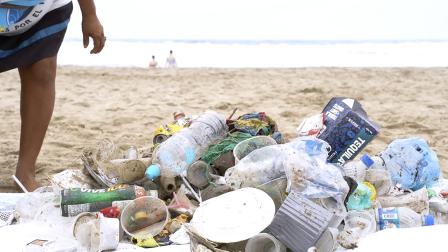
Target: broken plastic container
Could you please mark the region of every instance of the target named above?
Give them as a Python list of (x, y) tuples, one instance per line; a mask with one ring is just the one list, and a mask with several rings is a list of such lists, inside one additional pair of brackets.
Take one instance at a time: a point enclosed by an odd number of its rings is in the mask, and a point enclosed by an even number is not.
[(304, 252), (308, 250), (308, 248), (315, 246), (319, 239), (328, 227), (340, 225), (332, 220), (337, 217), (331, 212), (316, 204), (299, 193), (292, 191), (287, 198), (276, 214), (273, 221), (268, 227), (268, 231), (272, 234), (286, 246), (293, 251)]
[(438, 181), (440, 174), (439, 162), (436, 153), (430, 149), (425, 140), (420, 138), (411, 138), (407, 139), (399, 139), (395, 140), (382, 152), (380, 154), (385, 163), (386, 169), (390, 172), (393, 183), (399, 184), (401, 188), (406, 189), (417, 190), (425, 186), (430, 187)]

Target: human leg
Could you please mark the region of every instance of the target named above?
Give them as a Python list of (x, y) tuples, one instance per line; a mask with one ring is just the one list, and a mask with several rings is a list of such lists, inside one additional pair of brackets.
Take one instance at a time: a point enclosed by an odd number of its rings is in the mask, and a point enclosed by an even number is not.
[(27, 66), (20, 67), (19, 71), (21, 82), (21, 100), (20, 104), (21, 122), (21, 130), (19, 156), (16, 171), (16, 176), (30, 192), (40, 186), (35, 179), (35, 165), (39, 153), (53, 112), (55, 96), (55, 83), (57, 59), (55, 55), (54, 57), (46, 58)]

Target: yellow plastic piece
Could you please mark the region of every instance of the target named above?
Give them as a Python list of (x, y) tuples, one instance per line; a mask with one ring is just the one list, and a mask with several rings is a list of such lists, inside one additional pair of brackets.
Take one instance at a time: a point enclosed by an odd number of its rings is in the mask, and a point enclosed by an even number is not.
[(375, 201), (377, 197), (377, 195), (376, 188), (370, 183), (365, 181), (365, 182), (362, 183), (367, 186), (372, 192), (372, 194), (370, 198), (371, 201)]
[(143, 248), (151, 248), (158, 247), (159, 245), (153, 237), (143, 238), (145, 239), (135, 238), (133, 236), (132, 240), (133, 244)]

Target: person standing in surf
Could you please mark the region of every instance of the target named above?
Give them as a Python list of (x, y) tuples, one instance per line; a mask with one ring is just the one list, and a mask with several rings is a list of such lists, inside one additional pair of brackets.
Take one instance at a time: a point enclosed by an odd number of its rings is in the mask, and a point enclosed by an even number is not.
[[(28, 191), (32, 191), (40, 186), (35, 178), (36, 162), (53, 112), (55, 99), (55, 83), (57, 63), (57, 55), (65, 34), (66, 30), (73, 8), (71, 0), (0, 0), (0, 73), (17, 68), (20, 77), (21, 85), (20, 107), (21, 129), (19, 153), (15, 176), (24, 186)], [(104, 35), (103, 28), (96, 14), (96, 8), (93, 0), (78, 0), (82, 15), (82, 28), (84, 49), (88, 47), (90, 37), (93, 41), (93, 48), (89, 53), (94, 54), (101, 52), (105, 44), (106, 39)]]
[(173, 52), (171, 49), (170, 52), (169, 56), (166, 60), (165, 67), (171, 68), (175, 68), (177, 67), (177, 63), (175, 57), (173, 56)]

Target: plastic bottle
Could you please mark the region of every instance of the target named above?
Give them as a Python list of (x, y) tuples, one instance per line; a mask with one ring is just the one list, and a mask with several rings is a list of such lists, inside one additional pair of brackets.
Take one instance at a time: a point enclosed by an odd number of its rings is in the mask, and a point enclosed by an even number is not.
[(359, 161), (351, 161), (347, 163), (343, 166), (343, 168), (345, 175), (351, 177), (357, 181), (358, 182), (362, 182), (365, 180), (366, 172), (369, 169), (384, 169), (384, 162), (381, 157), (377, 156), (370, 157), (368, 154), (364, 154), (360, 159)]
[(186, 128), (175, 134), (161, 144), (154, 155), (153, 164), (148, 167), (145, 174), (147, 178), (153, 180), (160, 176), (165, 177), (174, 177), (180, 175), (186, 176), (187, 168), (205, 152), (210, 145), (214, 144), (226, 136), (228, 129), (225, 117), (213, 111), (207, 111), (192, 122), (190, 127)]
[(431, 215), (421, 215), (417, 213), (411, 209), (406, 207), (399, 207), (395, 208), (378, 208), (374, 210), (375, 216), (377, 223), (377, 230), (382, 230), (390, 228), (407, 228), (423, 226), (427, 226), (434, 225), (434, 217)]

